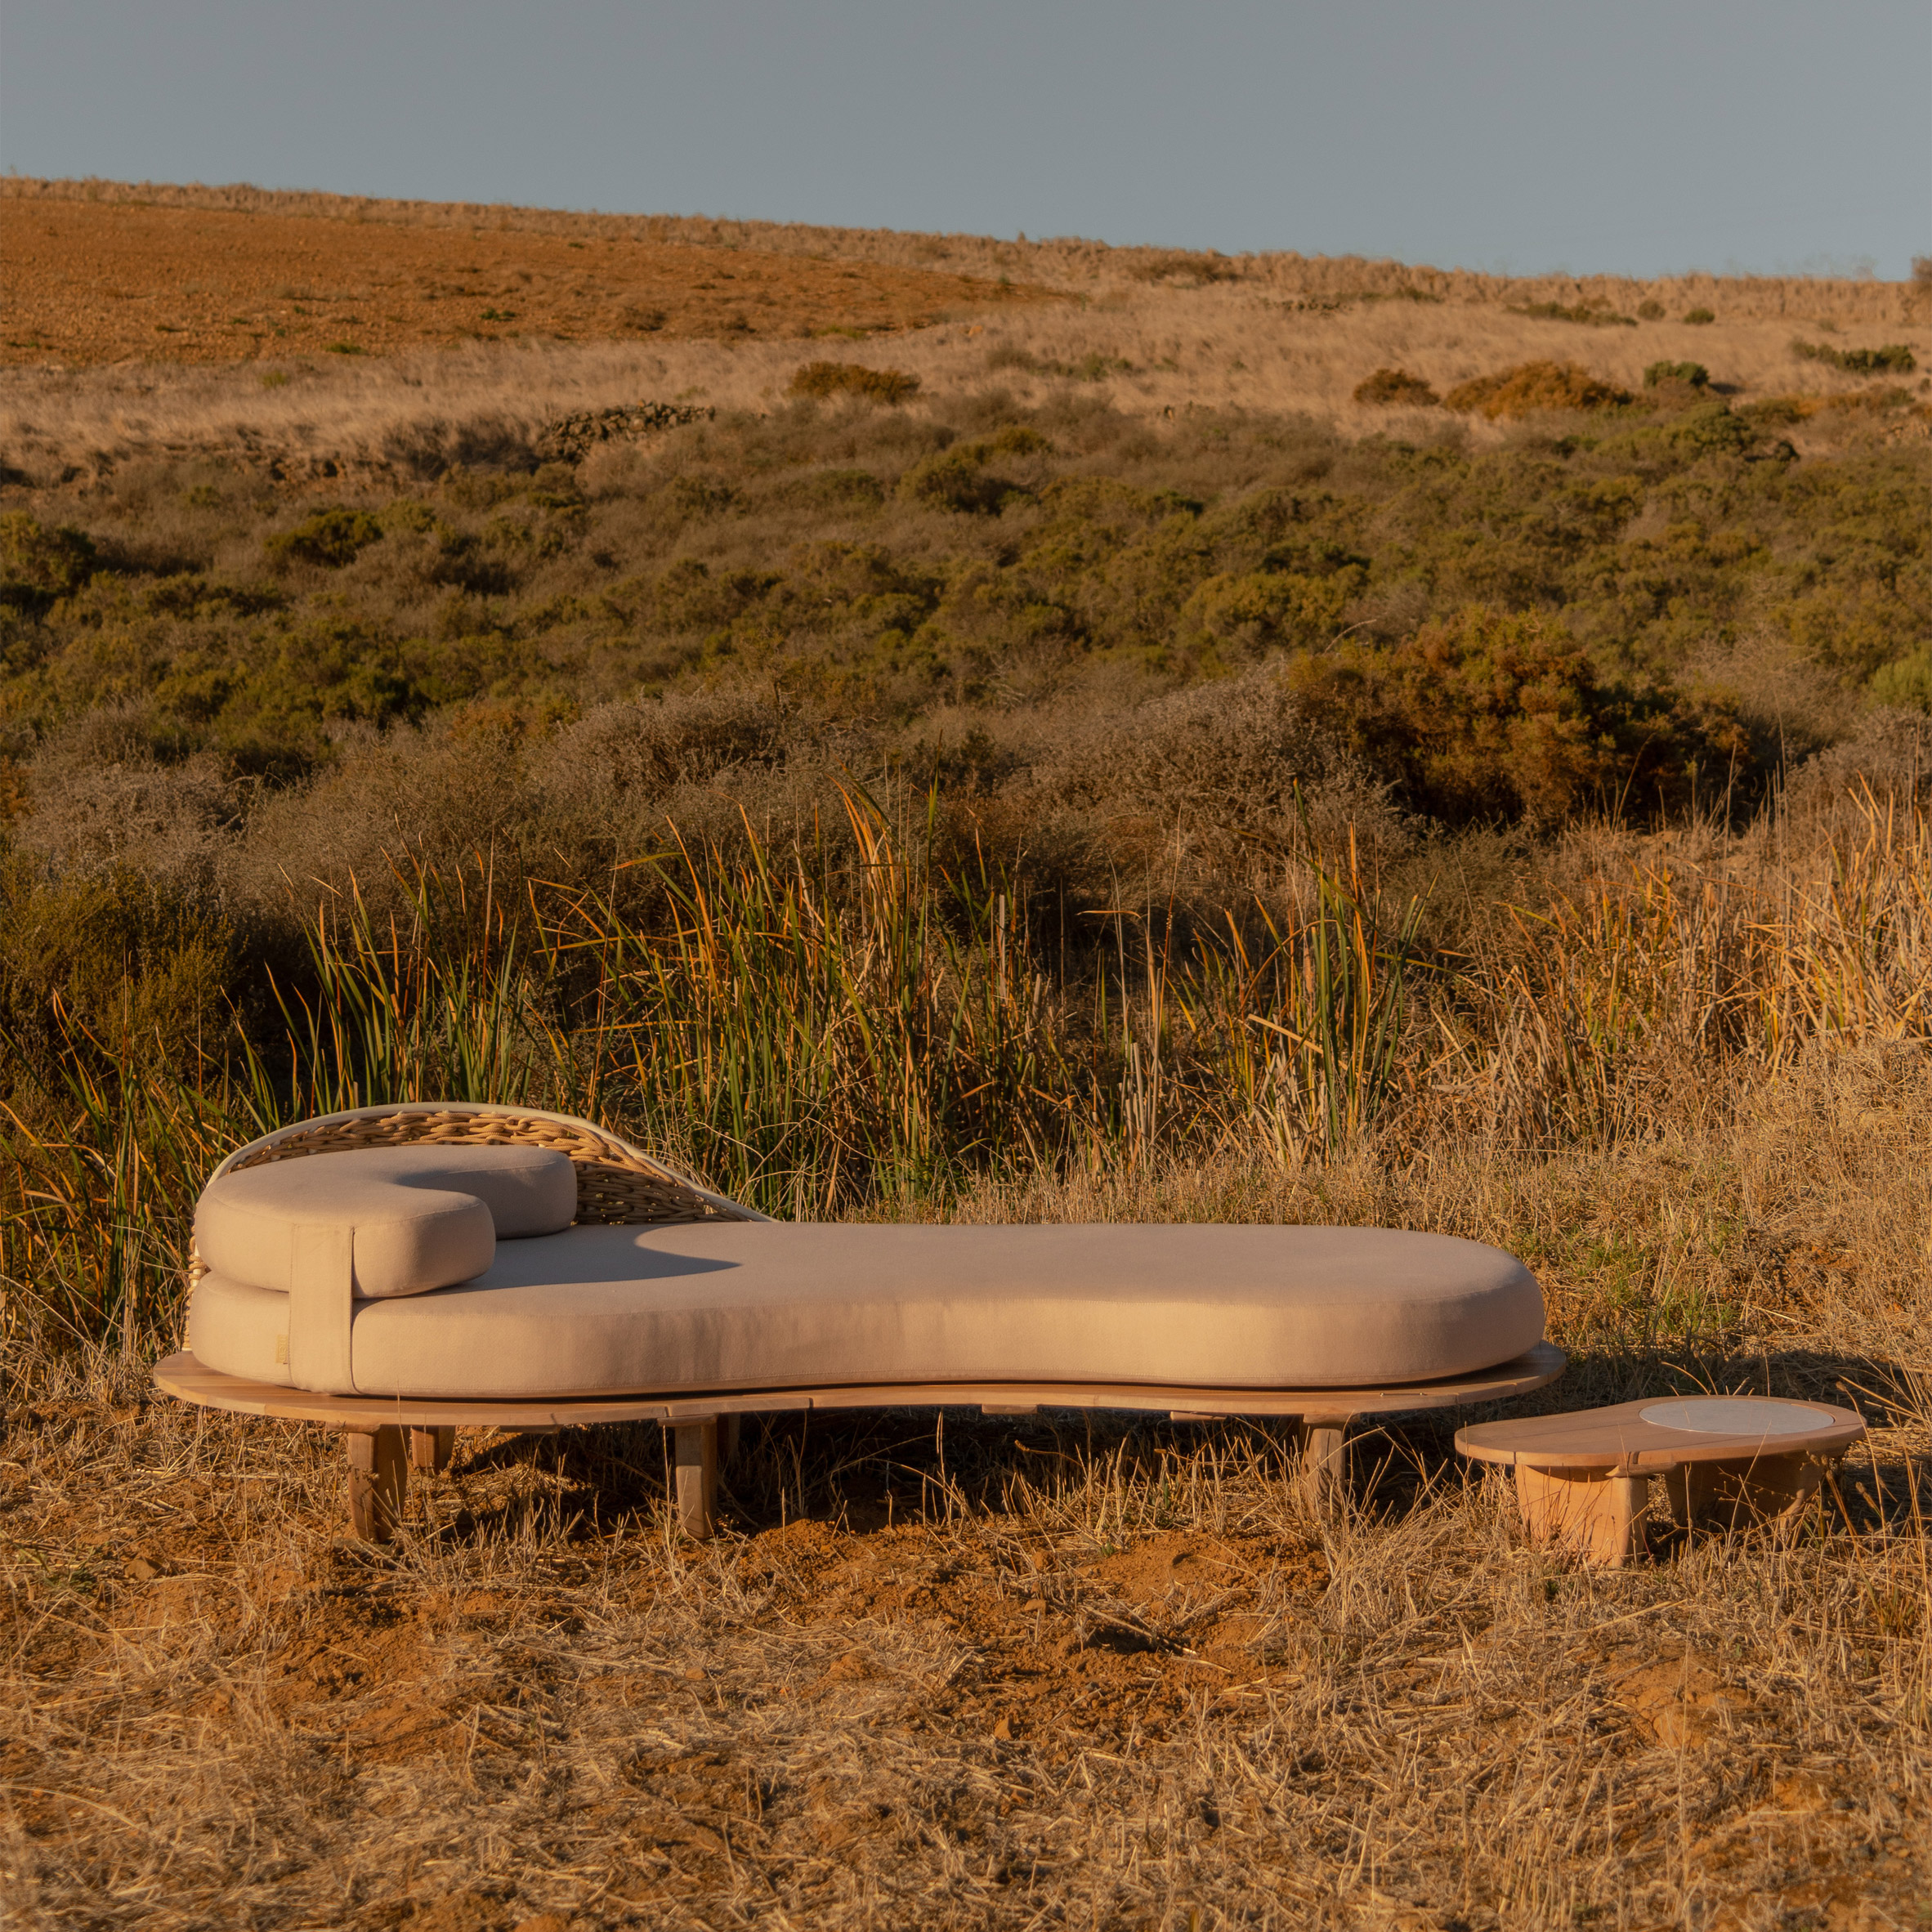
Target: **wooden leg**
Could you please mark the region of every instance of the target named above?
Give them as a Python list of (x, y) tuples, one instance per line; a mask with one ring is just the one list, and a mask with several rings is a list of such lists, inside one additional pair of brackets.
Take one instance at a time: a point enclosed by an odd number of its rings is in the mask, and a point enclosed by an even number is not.
[(1532, 1541), (1555, 1545), (1600, 1565), (1621, 1568), (1634, 1554), (1637, 1531), (1648, 1509), (1648, 1477), (1619, 1474), (1612, 1469), (1536, 1469), (1518, 1463), (1514, 1473), (1519, 1508), (1526, 1529)]
[(1675, 1513), (1685, 1523), (1720, 1531), (1738, 1528), (1797, 1514), (1814, 1497), (1822, 1478), (1820, 1464), (1808, 1456), (1796, 1454), (1686, 1465), (1666, 1478)]
[(680, 1524), (686, 1534), (695, 1539), (709, 1538), (713, 1530), (718, 1462), (718, 1423), (715, 1419), (677, 1424), (673, 1428), (676, 1502)]
[(1345, 1422), (1340, 1419), (1305, 1420), (1298, 1424), (1299, 1463), (1297, 1481), (1302, 1500), (1314, 1514), (1326, 1519), (1337, 1514), (1346, 1494), (1348, 1465)]
[(429, 1428), (412, 1427), (409, 1431), (411, 1467), (426, 1474), (441, 1474), (446, 1469), (452, 1457), (455, 1432), (453, 1426), (440, 1426)]
[(359, 1539), (373, 1543), (387, 1543), (401, 1517), (407, 1491), (409, 1463), (401, 1428), (387, 1424), (373, 1429), (351, 1429), (347, 1433), (350, 1517), (352, 1531)]

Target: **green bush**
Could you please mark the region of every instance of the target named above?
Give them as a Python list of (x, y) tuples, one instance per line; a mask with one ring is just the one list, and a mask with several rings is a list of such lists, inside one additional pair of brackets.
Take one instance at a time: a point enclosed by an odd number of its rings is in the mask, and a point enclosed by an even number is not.
[(1739, 454), (1750, 447), (1758, 433), (1750, 422), (1733, 412), (1727, 402), (1715, 398), (1692, 409), (1673, 425), (1672, 434), (1679, 441), (1702, 454)]
[(1555, 822), (1583, 794), (1608, 784), (1616, 768), (1615, 733), (1590, 661), (1562, 627), (1537, 615), (1511, 616), (1477, 606), (1389, 650), (1357, 645), (1296, 657), (1288, 668), (1288, 682), (1321, 723), (1397, 780), (1412, 807), (1455, 823), (1488, 817)]
[(315, 512), (290, 530), (267, 538), (263, 548), (273, 561), (299, 561), (325, 568), (339, 568), (353, 562), (364, 549), (381, 540), (384, 534), (384, 522), (376, 516), (363, 511), (336, 507)]
[(1029, 456), (1050, 453), (1051, 445), (1044, 436), (1026, 427), (1015, 425), (985, 441), (955, 445), (919, 459), (902, 476), (899, 490), (906, 499), (928, 507), (971, 514), (997, 514), (1010, 503), (1028, 500), (1031, 494), (1021, 484), (990, 472), (986, 466), (998, 458)]
[(1638, 306), (1637, 312), (1638, 317), (1645, 321), (1656, 321), (1662, 320), (1666, 314), (1663, 305), (1654, 299), (1648, 299)]
[(1380, 406), (1433, 407), (1440, 401), (1431, 385), (1424, 379), (1398, 369), (1379, 368), (1357, 386), (1353, 393), (1355, 402)]
[(88, 583), (98, 560), (96, 544), (84, 532), (68, 525), (48, 530), (29, 513), (23, 511), (0, 515), (0, 604), (29, 613), (40, 613), (61, 597), (70, 596)]
[(1792, 352), (1802, 359), (1815, 360), (1845, 373), (1855, 374), (1912, 373), (1917, 367), (1914, 354), (1907, 344), (1890, 344), (1874, 349), (1838, 350), (1827, 344), (1810, 342), (1800, 339), (1792, 342)]
[(1634, 319), (1587, 302), (1569, 306), (1552, 301), (1514, 306), (1512, 313), (1536, 319), (1567, 321), (1595, 327), (1614, 326), (1636, 326)]
[(1716, 320), (1714, 312), (1706, 307), (1698, 306), (1687, 311), (1682, 319), (1684, 323), (1693, 325), (1704, 325), (1712, 324)]
[(1932, 646), (1926, 646), (1880, 669), (1871, 678), (1867, 689), (1878, 704), (1932, 714)]
[(1340, 632), (1348, 605), (1362, 588), (1362, 572), (1345, 570), (1326, 577), (1275, 571), (1215, 576), (1201, 585), (1183, 606), (1179, 624), (1183, 636), (1192, 641), (1246, 656), (1281, 647), (1312, 646)]
[(21, 858), (0, 851), (0, 1101), (20, 1106), (29, 1082), (56, 1079), (79, 1049), (88, 1056), (194, 1068), (201, 1048), (217, 1049), (226, 1038), (235, 1009), (229, 997), (233, 948), (229, 928), (128, 867), (50, 879)]
[(903, 404), (916, 392), (920, 386), (918, 376), (893, 369), (880, 369), (850, 363), (816, 360), (797, 369), (789, 387), (794, 396), (824, 400), (842, 394), (853, 395), (890, 405)]
[(1660, 360), (1647, 366), (1643, 375), (1645, 387), (1656, 387), (1667, 382), (1684, 382), (1697, 387), (1704, 387), (1709, 382), (1709, 373), (1706, 366), (1698, 362), (1683, 360)]
[[(1196, 409), (1148, 424), (1069, 384), (1035, 412), (984, 394), (926, 411), (791, 408), (651, 427), (579, 470), (483, 467), (355, 493), (358, 510), (302, 522), (333, 501), (226, 482), (221, 512), (184, 510), (181, 493), (208, 477), (205, 460), (156, 463), (32, 498), (15, 485), (0, 530), (0, 752), (25, 763), (68, 723), (106, 705), (136, 707), (164, 758), (206, 752), (280, 785), (346, 753), (347, 720), (378, 727), (487, 707), (544, 718), (621, 697), (748, 679), (827, 735), (924, 731), (930, 708), (1054, 702), (1107, 710), (1122, 690), (1188, 683), (1275, 651), (1399, 642), (1469, 606), (1543, 616), (1586, 651), (1602, 683), (1635, 688), (1693, 652), (1787, 652), (1860, 694), (1881, 666), (1932, 639), (1932, 445), (1870, 434), (1900, 419), (1786, 398), (1737, 409), (1688, 386), (1669, 409), (1574, 416), (1504, 442), (1343, 435), (1292, 417)], [(258, 567), (271, 531), (341, 556), (371, 535), (364, 512), (384, 530), (351, 569)], [(1742, 812), (1778, 758), (1776, 736), (1756, 729), (1735, 783)], [(1670, 771), (1659, 745), (1644, 755), (1639, 793)], [(1777, 441), (1801, 420), (1809, 432), (1802, 459)]]

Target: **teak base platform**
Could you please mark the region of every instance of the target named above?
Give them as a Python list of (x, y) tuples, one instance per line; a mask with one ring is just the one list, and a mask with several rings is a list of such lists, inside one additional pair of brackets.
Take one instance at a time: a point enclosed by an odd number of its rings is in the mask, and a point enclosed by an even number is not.
[(1741, 1396), (1665, 1398), (1465, 1427), (1456, 1436), (1456, 1448), (1469, 1457), (1512, 1466), (1522, 1518), (1532, 1539), (1569, 1550), (1587, 1561), (1615, 1568), (1630, 1560), (1648, 1509), (1649, 1478), (1663, 1476), (1675, 1515), (1685, 1523), (1722, 1530), (1796, 1513), (1817, 1492), (1822, 1473), (1865, 1433), (1866, 1424), (1855, 1411), (1822, 1403)]
[(357, 1536), (383, 1541), (401, 1514), (410, 1469), (434, 1473), (447, 1466), (458, 1425), (545, 1433), (594, 1424), (655, 1420), (672, 1433), (678, 1515), (690, 1536), (706, 1537), (713, 1527), (721, 1449), (728, 1460), (741, 1415), (790, 1411), (896, 1407), (973, 1407), (992, 1415), (1029, 1415), (1044, 1407), (1134, 1411), (1164, 1415), (1178, 1423), (1249, 1416), (1293, 1420), (1299, 1428), (1302, 1483), (1317, 1507), (1329, 1507), (1344, 1479), (1347, 1426), (1357, 1417), (1442, 1409), (1501, 1399), (1546, 1385), (1563, 1371), (1568, 1357), (1545, 1342), (1511, 1362), (1465, 1377), (1386, 1389), (1252, 1389), (1073, 1383), (937, 1383), (646, 1394), (545, 1402), (454, 1401), (333, 1396), (248, 1381), (208, 1369), (187, 1352), (169, 1356), (156, 1366), (154, 1382), (163, 1392), (193, 1404), (245, 1414), (336, 1424), (347, 1433), (350, 1517)]

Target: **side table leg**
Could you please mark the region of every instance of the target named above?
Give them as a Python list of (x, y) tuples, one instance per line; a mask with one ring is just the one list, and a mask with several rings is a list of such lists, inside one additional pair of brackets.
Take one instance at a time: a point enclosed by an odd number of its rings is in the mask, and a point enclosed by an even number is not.
[(1347, 1493), (1348, 1463), (1345, 1420), (1333, 1418), (1305, 1419), (1298, 1424), (1299, 1452), (1297, 1485), (1304, 1505), (1320, 1519), (1330, 1521), (1339, 1514)]
[(1648, 1508), (1648, 1478), (1617, 1474), (1613, 1469), (1537, 1469), (1519, 1463), (1514, 1470), (1518, 1503), (1525, 1528), (1532, 1541), (1565, 1548), (1588, 1561), (1607, 1567), (1621, 1567), (1633, 1556), (1637, 1531)]
[(707, 1538), (713, 1532), (718, 1465), (718, 1423), (713, 1419), (698, 1422), (675, 1424), (673, 1432), (676, 1505), (680, 1523), (686, 1534), (697, 1540)]
[(420, 1472), (441, 1474), (446, 1469), (452, 1457), (455, 1432), (453, 1426), (440, 1426), (427, 1428), (412, 1427), (409, 1431), (411, 1466)]
[(360, 1540), (378, 1544), (388, 1541), (402, 1515), (407, 1490), (409, 1464), (401, 1428), (385, 1425), (372, 1429), (351, 1429), (347, 1434), (349, 1473), (349, 1512), (352, 1532)]
[(1667, 1478), (1673, 1508), (1684, 1521), (1720, 1531), (1740, 1528), (1796, 1514), (1815, 1496), (1822, 1478), (1820, 1463), (1801, 1453), (1685, 1465)]

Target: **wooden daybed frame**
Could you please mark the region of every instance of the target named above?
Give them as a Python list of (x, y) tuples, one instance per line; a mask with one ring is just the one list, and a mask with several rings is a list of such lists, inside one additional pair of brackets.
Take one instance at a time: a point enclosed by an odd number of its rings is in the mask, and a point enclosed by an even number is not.
[[(347, 1437), (350, 1523), (364, 1540), (386, 1541), (401, 1516), (410, 1469), (432, 1474), (447, 1466), (459, 1426), (544, 1433), (602, 1424), (655, 1420), (671, 1434), (677, 1513), (685, 1532), (702, 1538), (713, 1531), (721, 1451), (728, 1460), (740, 1416), (774, 1412), (909, 1407), (972, 1407), (990, 1415), (1026, 1415), (1047, 1407), (1161, 1414), (1178, 1423), (1249, 1416), (1293, 1420), (1300, 1447), (1301, 1482), (1317, 1507), (1330, 1506), (1344, 1475), (1347, 1429), (1357, 1418), (1443, 1409), (1514, 1397), (1550, 1383), (1567, 1366), (1563, 1351), (1545, 1341), (1514, 1361), (1466, 1376), (1398, 1387), (1352, 1389), (1230, 1388), (1075, 1382), (835, 1384), (722, 1391), (655, 1390), (621, 1396), (542, 1401), (454, 1401), (332, 1395), (244, 1380), (209, 1368), (184, 1351), (162, 1360), (154, 1378), (161, 1391), (189, 1403), (231, 1412), (333, 1424)], [(539, 1145), (566, 1154), (577, 1170), (579, 1222), (635, 1224), (769, 1219), (703, 1187), (638, 1147), (575, 1119), (532, 1109), (465, 1103), (418, 1103), (357, 1110), (271, 1134), (232, 1153), (216, 1173), (344, 1149), (418, 1143)], [(205, 1272), (191, 1252), (190, 1288)]]

